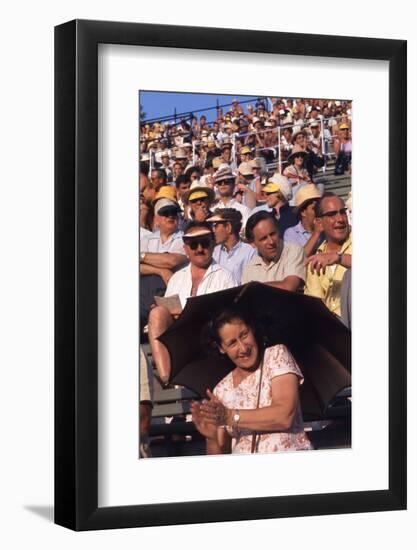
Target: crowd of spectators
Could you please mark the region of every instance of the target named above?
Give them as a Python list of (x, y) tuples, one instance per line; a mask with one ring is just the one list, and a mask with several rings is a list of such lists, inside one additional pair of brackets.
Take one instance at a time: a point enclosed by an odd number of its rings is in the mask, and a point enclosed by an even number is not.
[[(351, 174), (351, 103), (347, 101), (270, 98), (259, 98), (254, 105), (240, 104), (234, 99), (227, 113), (218, 108), (216, 119), (209, 124), (205, 116), (184, 118), (178, 124), (164, 123), (142, 124), (140, 128), (140, 302), (141, 325), (148, 333), (154, 362), (162, 382), (167, 384), (170, 374), (170, 360), (168, 352), (158, 338), (179, 316), (188, 298), (228, 288), (255, 280), (293, 292), (302, 292), (322, 299), (328, 308), (350, 326), (350, 277), (352, 248), (350, 218), (351, 205), (335, 194), (326, 192), (320, 170), (333, 154), (335, 175)], [(179, 296), (176, 311), (155, 303), (155, 296)]]

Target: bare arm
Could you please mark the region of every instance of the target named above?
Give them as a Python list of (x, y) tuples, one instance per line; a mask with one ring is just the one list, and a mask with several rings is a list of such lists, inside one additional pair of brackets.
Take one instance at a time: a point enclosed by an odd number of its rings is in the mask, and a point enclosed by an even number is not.
[(187, 258), (185, 254), (175, 253), (150, 253), (146, 252), (144, 258), (141, 263), (141, 267), (145, 265), (153, 266), (153, 267), (173, 270), (177, 267), (187, 262)]
[(314, 231), (311, 236), (310, 238), (304, 246), (303, 249), (304, 247), (305, 256), (308, 257), (311, 255), (316, 246), (321, 234), (321, 231), (319, 232)]
[[(292, 373), (288, 373), (272, 378), (272, 397), (270, 406), (253, 409), (239, 409), (240, 420), (239, 423), (239, 428), (263, 431), (285, 431), (291, 428), (297, 410), (298, 398), (298, 387), (299, 381), (297, 375)], [(217, 400), (213, 394), (207, 393), (210, 397), (210, 401), (203, 402), (201, 409), (202, 416), (210, 423), (214, 424), (225, 421), (226, 425), (232, 425), (235, 409), (227, 409)]]
[(173, 274), (171, 270), (163, 268), (159, 268), (154, 266), (141, 263), (140, 266), (140, 274), (143, 275), (158, 275), (162, 278), (166, 285), (167, 284), (168, 284), (169, 279), (171, 278)]
[(290, 275), (292, 276), (288, 276), (281, 281), (277, 281), (266, 283), (270, 286), (294, 292), (296, 292), (302, 283), (303, 285), (303, 280), (295, 275)]
[(331, 252), (329, 253), (319, 253), (309, 257), (306, 262), (311, 273), (315, 273), (319, 275), (322, 271), (324, 273), (326, 267), (340, 263), (344, 267), (349, 270), (352, 266), (352, 255), (350, 254), (343, 253), (340, 259), (338, 254)]

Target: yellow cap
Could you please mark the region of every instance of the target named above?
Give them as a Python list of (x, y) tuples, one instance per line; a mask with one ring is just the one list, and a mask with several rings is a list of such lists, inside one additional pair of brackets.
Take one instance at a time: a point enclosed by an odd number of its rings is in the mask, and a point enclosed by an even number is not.
[(277, 183), (268, 182), (263, 188), (263, 192), (268, 193), (272, 193), (277, 192), (280, 190), (281, 186)]
[(204, 198), (208, 197), (208, 193), (204, 191), (198, 191), (191, 193), (192, 194), (188, 197), (188, 201), (191, 201), (200, 198)]
[(154, 203), (155, 202), (160, 199), (163, 198), (169, 199), (175, 201), (177, 200), (176, 192), (176, 188), (172, 186), (166, 185), (165, 186), (161, 186), (154, 199)]

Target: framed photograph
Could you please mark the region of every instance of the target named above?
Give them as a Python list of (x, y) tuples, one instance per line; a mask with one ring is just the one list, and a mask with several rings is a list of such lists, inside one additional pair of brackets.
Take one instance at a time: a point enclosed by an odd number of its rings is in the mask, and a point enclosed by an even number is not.
[[(55, 28), (55, 252), (56, 256), (55, 405), (55, 523), (76, 530), (86, 530), (406, 509), (406, 41), (93, 21), (71, 21)], [(286, 365), (300, 365), (285, 375), (299, 381), (300, 420), (261, 429), (251, 415), (269, 407), (259, 390), (252, 405), (229, 399), (237, 372), (257, 375), (256, 388), (265, 385), (273, 356), (282, 365), (284, 352)], [(290, 246), (284, 232), (299, 223), (309, 238), (295, 247), (307, 258), (306, 275), (261, 279), (251, 275), (260, 266), (249, 264), (255, 256), (273, 265)], [(352, 300), (317, 294), (307, 272), (318, 276), (330, 270), (335, 287), (339, 267), (350, 274)], [(215, 254), (231, 245), (246, 246), (251, 259), (233, 271)], [(269, 222), (275, 227), (270, 259), (255, 225)], [(238, 304), (242, 330), (230, 339), (237, 312), (220, 322), (219, 309)], [(194, 274), (216, 264), (218, 285), (195, 281)], [(330, 225), (343, 243), (333, 252)], [(184, 295), (182, 282), (190, 275), (190, 290)], [(311, 205), (311, 226), (302, 224)], [(205, 376), (214, 364), (217, 372), (213, 379)], [(355, 269), (351, 267), (353, 241), (355, 237)], [(286, 212), (296, 218), (285, 226)], [(204, 353), (212, 347), (216, 357)]]

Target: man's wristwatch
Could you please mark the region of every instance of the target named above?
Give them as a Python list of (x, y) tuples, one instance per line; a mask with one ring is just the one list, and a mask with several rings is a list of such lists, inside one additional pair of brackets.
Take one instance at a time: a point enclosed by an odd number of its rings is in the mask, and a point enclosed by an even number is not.
[(145, 251), (144, 253), (143, 251), (140, 255), (140, 263), (143, 263), (145, 259), (146, 255)]
[(342, 260), (343, 252), (338, 251), (337, 253), (336, 251), (336, 253), (338, 257), (337, 263), (340, 264), (342, 263)]

